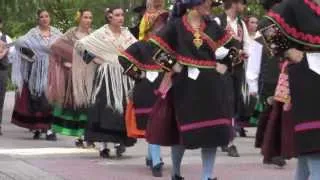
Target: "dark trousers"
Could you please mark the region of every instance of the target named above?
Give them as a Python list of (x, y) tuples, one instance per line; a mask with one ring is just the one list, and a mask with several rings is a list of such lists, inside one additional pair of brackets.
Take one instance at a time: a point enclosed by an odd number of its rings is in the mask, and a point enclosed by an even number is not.
[(234, 111), (235, 119), (236, 121), (240, 119), (244, 114), (244, 100), (242, 92), (242, 88), (245, 76), (245, 72), (243, 67), (242, 65), (238, 65), (233, 68), (232, 76), (233, 80), (234, 93), (234, 97), (235, 101), (234, 100), (235, 105), (234, 107), (235, 113)]
[(8, 76), (8, 71), (6, 70), (0, 70), (0, 126), (2, 122), (2, 120), (3, 110), (5, 97), (6, 89), (6, 84)]

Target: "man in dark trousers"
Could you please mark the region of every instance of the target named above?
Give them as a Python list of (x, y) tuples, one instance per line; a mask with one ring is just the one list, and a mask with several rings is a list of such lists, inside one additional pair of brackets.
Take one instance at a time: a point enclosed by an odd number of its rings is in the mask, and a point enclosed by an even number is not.
[(10, 49), (7, 48), (6, 45), (7, 44), (12, 42), (11, 38), (9, 36), (2, 32), (3, 26), (3, 22), (1, 16), (0, 18), (0, 135), (2, 135), (2, 126), (1, 128), (2, 120), (3, 108), (4, 104), (6, 89), (6, 84), (8, 76), (8, 68), (9, 64), (8, 59), (8, 53), (12, 52), (12, 48)]
[[(215, 20), (220, 26), (231, 31), (234, 35), (235, 42), (233, 40), (233, 46), (239, 50), (244, 52), (244, 54), (247, 54), (250, 44), (250, 37), (245, 23), (240, 17), (240, 15), (244, 10), (246, 6), (246, 0), (224, 0), (223, 3), (224, 9), (224, 13), (216, 17)], [(234, 83), (233, 82), (234, 87), (235, 107), (234, 126), (237, 127), (237, 123), (245, 116), (244, 95), (242, 91), (245, 84), (245, 65), (244, 58), (239, 59), (239, 61), (233, 62), (231, 70), (232, 75)], [(239, 154), (235, 145), (231, 142), (231, 146), (223, 148), (226, 152), (227, 151), (229, 156), (235, 157), (239, 157)]]

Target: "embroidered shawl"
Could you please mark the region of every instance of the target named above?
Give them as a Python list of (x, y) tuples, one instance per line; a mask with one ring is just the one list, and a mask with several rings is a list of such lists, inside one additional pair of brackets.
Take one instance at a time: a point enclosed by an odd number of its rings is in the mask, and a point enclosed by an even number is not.
[(78, 40), (87, 35), (86, 34), (82, 34), (78, 32), (78, 27), (74, 27), (70, 29), (60, 38), (51, 46), (51, 52), (50, 57), (48, 81), (47, 96), (50, 103), (56, 103), (65, 107), (72, 107), (73, 103), (72, 77), (72, 73), (70, 69), (64, 66), (64, 63), (67, 62), (72, 63), (73, 51), (74, 43)]
[[(82, 39), (75, 44), (75, 50), (77, 54), (74, 56), (73, 75), (73, 82), (75, 102), (76, 106), (87, 106), (95, 102), (97, 95), (101, 88), (103, 81), (106, 85), (107, 106), (111, 107), (120, 112), (123, 112), (123, 107), (124, 97), (127, 97), (129, 91), (133, 86), (133, 81), (128, 77), (123, 74), (123, 69), (118, 61), (118, 57), (121, 51), (137, 41), (135, 37), (131, 34), (127, 28), (123, 27), (121, 29), (121, 33), (119, 37), (115, 37), (107, 24), (92, 33), (88, 36)], [(84, 62), (82, 58), (85, 50), (86, 50), (92, 53), (104, 63), (95, 68), (94, 62), (89, 63), (86, 68), (78, 68), (83, 66)]]
[[(10, 61), (11, 61), (13, 65), (12, 72), (12, 78), (13, 82), (18, 88), (19, 92), (21, 92), (24, 83), (28, 83), (28, 87), (30, 91), (31, 95), (37, 96), (41, 96), (46, 91), (47, 83), (49, 60), (50, 45), (62, 35), (60, 31), (56, 28), (50, 27), (51, 36), (47, 38), (41, 37), (39, 26), (31, 29), (28, 33), (21, 37), (16, 41), (16, 51), (12, 56)], [(30, 48), (35, 54), (35, 61), (32, 63), (24, 59), (19, 50), (22, 47)]]

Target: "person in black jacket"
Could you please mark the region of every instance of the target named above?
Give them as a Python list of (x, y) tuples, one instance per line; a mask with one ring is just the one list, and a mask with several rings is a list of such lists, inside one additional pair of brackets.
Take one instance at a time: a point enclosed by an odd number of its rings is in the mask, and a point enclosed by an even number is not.
[[(245, 22), (241, 19), (240, 15), (243, 11), (246, 4), (246, 0), (223, 0), (224, 12), (216, 17), (214, 20), (224, 29), (231, 31), (235, 40), (232, 43), (234, 47), (243, 52), (247, 53), (251, 38), (250, 38)], [(235, 114), (233, 118), (235, 130), (240, 131), (245, 137), (245, 130), (239, 127), (239, 122), (247, 118), (245, 104), (245, 100), (244, 96), (246, 97), (248, 96), (241, 91), (245, 85), (245, 58), (239, 58), (239, 61), (233, 63), (231, 69), (232, 78), (233, 82), (233, 87), (234, 91), (233, 91), (235, 99), (234, 104)], [(228, 152), (228, 156), (234, 157), (238, 157), (240, 156), (236, 147), (232, 142), (229, 147), (223, 147), (222, 150)]]

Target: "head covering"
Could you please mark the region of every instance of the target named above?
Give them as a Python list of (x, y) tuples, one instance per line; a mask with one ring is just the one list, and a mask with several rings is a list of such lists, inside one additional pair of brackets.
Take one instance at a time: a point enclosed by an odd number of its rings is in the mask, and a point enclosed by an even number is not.
[(279, 4), (275, 6), (267, 13), (266, 17), (278, 26), (285, 35), (290, 39), (296, 43), (312, 47), (320, 48), (320, 30), (319, 32), (320, 26), (320, 6), (315, 4), (312, 0), (284, 0)]
[(137, 13), (141, 13), (146, 10), (146, 4), (147, 0), (143, 0), (141, 5), (138, 6), (133, 9), (133, 12)]
[[(187, 5), (189, 9), (190, 8), (194, 6), (200, 5), (202, 3), (206, 1), (204, 0), (181, 0), (183, 4)], [(212, 7), (221, 5), (222, 4), (222, 0), (212, 0), (212, 3), (213, 1)]]
[(223, 3), (227, 3), (225, 2), (231, 3), (229, 2), (234, 3), (241, 3), (246, 4), (249, 2), (246, 0), (220, 0), (222, 4)]
[(296, 48), (303, 51), (312, 52), (318, 52), (320, 49), (320, 6), (313, 6), (315, 5), (312, 0), (283, 0), (282, 2), (274, 6), (261, 21), (258, 28), (264, 37), (272, 53), (276, 55), (283, 55), (284, 52), (290, 48)]
[[(205, 1), (206, 0), (176, 0), (173, 8), (172, 15), (174, 17), (180, 17), (186, 13), (187, 9), (189, 9), (195, 6), (199, 5)], [(222, 4), (222, 0), (212, 0), (212, 7), (218, 6)]]
[(223, 4), (223, 1), (221, 0), (213, 0), (213, 2), (212, 6), (214, 7), (219, 6)]
[(283, 0), (259, 0), (261, 5), (263, 6), (265, 10), (267, 10), (271, 9), (274, 5), (279, 3)]

